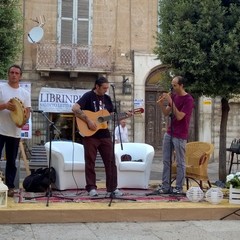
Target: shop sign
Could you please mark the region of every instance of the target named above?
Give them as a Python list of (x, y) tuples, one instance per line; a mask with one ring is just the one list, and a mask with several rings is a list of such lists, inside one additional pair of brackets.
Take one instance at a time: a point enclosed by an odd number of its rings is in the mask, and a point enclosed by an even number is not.
[(44, 111), (42, 112), (61, 113), (68, 113), (72, 112), (72, 108), (73, 104), (77, 102), (82, 96), (82, 95), (88, 91), (90, 90), (88, 89), (68, 89), (56, 88), (52, 88), (42, 87), (39, 96), (39, 110)]

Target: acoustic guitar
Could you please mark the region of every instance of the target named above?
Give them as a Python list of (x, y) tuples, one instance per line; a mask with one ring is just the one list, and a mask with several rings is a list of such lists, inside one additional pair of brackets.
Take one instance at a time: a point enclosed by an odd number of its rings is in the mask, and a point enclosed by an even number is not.
[[(97, 112), (93, 112), (88, 110), (83, 110), (84, 114), (91, 120), (96, 123), (97, 127), (96, 131), (95, 129), (94, 131), (89, 129), (87, 123), (79, 118), (76, 118), (76, 121), (79, 132), (81, 136), (86, 137), (91, 136), (95, 133), (100, 129), (105, 129), (109, 126), (108, 125), (107, 121), (111, 120), (114, 116), (115, 115), (111, 115), (106, 109), (104, 109)], [(134, 114), (140, 114), (144, 112), (144, 109), (142, 108), (137, 108), (132, 111)], [(119, 115), (118, 113), (119, 119), (121, 119), (127, 118), (127, 113), (120, 113)]]

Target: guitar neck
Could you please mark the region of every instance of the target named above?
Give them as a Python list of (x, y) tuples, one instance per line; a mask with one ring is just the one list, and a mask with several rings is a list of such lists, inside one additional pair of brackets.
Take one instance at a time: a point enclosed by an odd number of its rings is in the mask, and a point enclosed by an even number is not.
[[(84, 112), (89, 118), (90, 119), (96, 123), (97, 127), (98, 128), (94, 131), (89, 129), (87, 123), (80, 119), (81, 118), (76, 118), (77, 124), (79, 131), (79, 132), (83, 137), (86, 136), (91, 136), (97, 131), (100, 129), (106, 129), (108, 126), (107, 121), (108, 121), (117, 116), (118, 119), (116, 120), (121, 120), (127, 118), (128, 116), (129, 115), (125, 112), (117, 114), (118, 113), (111, 114), (105, 109), (104, 109), (97, 112), (92, 112), (87, 110), (83, 110)], [(132, 111), (134, 114), (139, 113), (143, 113), (144, 110), (141, 108), (137, 108)]]
[[(106, 116), (100, 116), (98, 119), (99, 122), (103, 122), (111, 120), (115, 117), (116, 113)], [(129, 116), (125, 113), (119, 113), (118, 116), (119, 120), (123, 119), (128, 117)]]

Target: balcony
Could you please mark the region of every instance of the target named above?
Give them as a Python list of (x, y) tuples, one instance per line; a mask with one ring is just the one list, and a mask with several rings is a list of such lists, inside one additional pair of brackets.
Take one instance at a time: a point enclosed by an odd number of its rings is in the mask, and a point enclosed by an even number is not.
[(113, 55), (112, 51), (111, 46), (96, 46), (68, 44), (46, 43), (41, 43), (37, 45), (37, 54), (36, 71), (58, 71), (81, 72), (111, 72), (113, 68), (113, 61), (112, 59)]

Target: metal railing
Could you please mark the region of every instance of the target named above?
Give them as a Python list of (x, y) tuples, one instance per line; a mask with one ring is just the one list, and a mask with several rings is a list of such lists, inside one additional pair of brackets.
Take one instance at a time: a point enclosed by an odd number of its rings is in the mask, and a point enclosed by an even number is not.
[(37, 44), (37, 59), (36, 70), (43, 71), (50, 71), (57, 70), (61, 71), (65, 70), (74, 71), (108, 72), (112, 71), (113, 66), (112, 59), (113, 55), (111, 46), (82, 45), (72, 44), (43, 43)]

